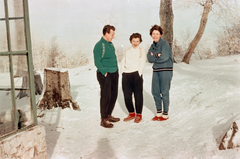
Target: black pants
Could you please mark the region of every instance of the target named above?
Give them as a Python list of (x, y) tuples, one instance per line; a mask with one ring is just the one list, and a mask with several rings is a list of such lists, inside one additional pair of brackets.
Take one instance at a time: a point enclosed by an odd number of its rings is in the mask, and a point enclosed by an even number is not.
[(134, 93), (135, 103), (136, 112), (137, 114), (141, 114), (142, 113), (143, 105), (143, 80), (141, 76), (140, 78), (138, 71), (131, 73), (123, 73), (122, 78), (122, 88), (124, 96), (125, 104), (127, 108), (129, 113), (135, 112), (133, 105), (132, 96), (133, 92)]
[(97, 79), (100, 85), (100, 90), (101, 88), (100, 95), (101, 93), (100, 102), (100, 110), (101, 118), (107, 118), (108, 115), (111, 115), (115, 105), (118, 93), (118, 78), (119, 76), (118, 71), (114, 73), (108, 73), (106, 77), (104, 76), (99, 72), (97, 72)]

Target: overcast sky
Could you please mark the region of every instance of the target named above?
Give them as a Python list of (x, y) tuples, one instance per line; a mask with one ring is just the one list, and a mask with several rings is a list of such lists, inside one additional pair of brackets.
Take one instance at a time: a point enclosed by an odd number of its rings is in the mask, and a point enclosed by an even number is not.
[[(116, 37), (113, 41), (116, 48), (122, 47), (125, 49), (131, 45), (128, 40), (130, 35), (135, 32), (142, 34), (143, 40), (141, 46), (147, 49), (152, 42), (152, 40), (149, 34), (149, 30), (153, 24), (160, 24), (159, 13), (160, 0), (40, 0), (29, 0), (30, 22), (32, 36), (32, 40), (37, 41), (43, 40), (49, 42), (52, 37), (56, 36), (59, 44), (64, 52), (68, 53), (74, 51), (81, 50), (81, 52), (92, 55), (92, 50), (95, 43), (102, 37), (102, 29), (105, 24), (110, 24), (116, 27)], [(194, 36), (199, 27), (199, 24), (203, 7), (194, 7), (182, 9), (175, 9), (173, 2), (174, 12), (174, 37), (178, 37), (182, 32), (190, 29), (193, 33), (192, 36)], [(213, 33), (212, 29), (216, 25), (212, 22), (210, 16), (205, 32), (205, 36), (211, 35)], [(3, 14), (0, 10), (0, 16)]]

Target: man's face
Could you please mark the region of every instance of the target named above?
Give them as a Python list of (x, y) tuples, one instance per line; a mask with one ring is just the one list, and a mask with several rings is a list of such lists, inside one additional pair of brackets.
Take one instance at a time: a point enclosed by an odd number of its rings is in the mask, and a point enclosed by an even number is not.
[(105, 36), (107, 41), (110, 42), (112, 42), (113, 37), (114, 38), (115, 33), (111, 28), (110, 33), (107, 33), (103, 36)]
[(159, 40), (161, 36), (160, 32), (157, 30), (155, 30), (153, 31), (151, 36), (152, 36), (153, 41), (157, 43)]
[(138, 38), (133, 38), (131, 41), (132, 45), (134, 48), (138, 47), (140, 43), (140, 39)]

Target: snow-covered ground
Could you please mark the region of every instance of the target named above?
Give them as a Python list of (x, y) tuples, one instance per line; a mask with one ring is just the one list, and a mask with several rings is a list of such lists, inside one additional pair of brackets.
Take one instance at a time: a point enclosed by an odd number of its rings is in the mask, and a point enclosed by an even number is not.
[(115, 124), (113, 129), (107, 129), (100, 126), (100, 114), (99, 101), (100, 89), (96, 77), (96, 69), (93, 63), (89, 65), (69, 70), (69, 74), (71, 87), (71, 92), (73, 97), (80, 107), (82, 111), (76, 111), (69, 109), (54, 109), (41, 112), (46, 114), (42, 118), (38, 118), (39, 124), (45, 126), (46, 130), (47, 148), (48, 158), (55, 159), (160, 159), (236, 159), (240, 158), (240, 148), (225, 150), (218, 150), (219, 145), (222, 138), (234, 120), (240, 116), (240, 55), (228, 57), (216, 57), (215, 59), (196, 61), (191, 61), (190, 66), (184, 63), (174, 64), (174, 72), (170, 94), (170, 102), (169, 120), (165, 121), (151, 121), (156, 112), (154, 102), (151, 93), (151, 83), (152, 73), (151, 64), (147, 63), (145, 67), (143, 76), (144, 80), (144, 97), (143, 120), (137, 124), (132, 121), (128, 122), (122, 121), (128, 114), (124, 104), (123, 95), (121, 88), (121, 74), (119, 78), (119, 92), (113, 116), (120, 117), (121, 121)]

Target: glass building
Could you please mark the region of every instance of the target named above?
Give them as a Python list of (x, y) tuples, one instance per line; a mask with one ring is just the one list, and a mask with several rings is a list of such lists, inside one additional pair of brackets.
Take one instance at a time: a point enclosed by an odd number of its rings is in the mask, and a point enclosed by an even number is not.
[[(32, 53), (30, 31), (29, 19), (28, 2), (27, 0), (0, 0), (0, 140), (1, 140), (19, 132), (24, 131), (33, 126), (37, 124), (36, 105), (35, 100), (34, 76), (33, 69)], [(23, 95), (24, 93), (24, 97), (20, 97)]]

